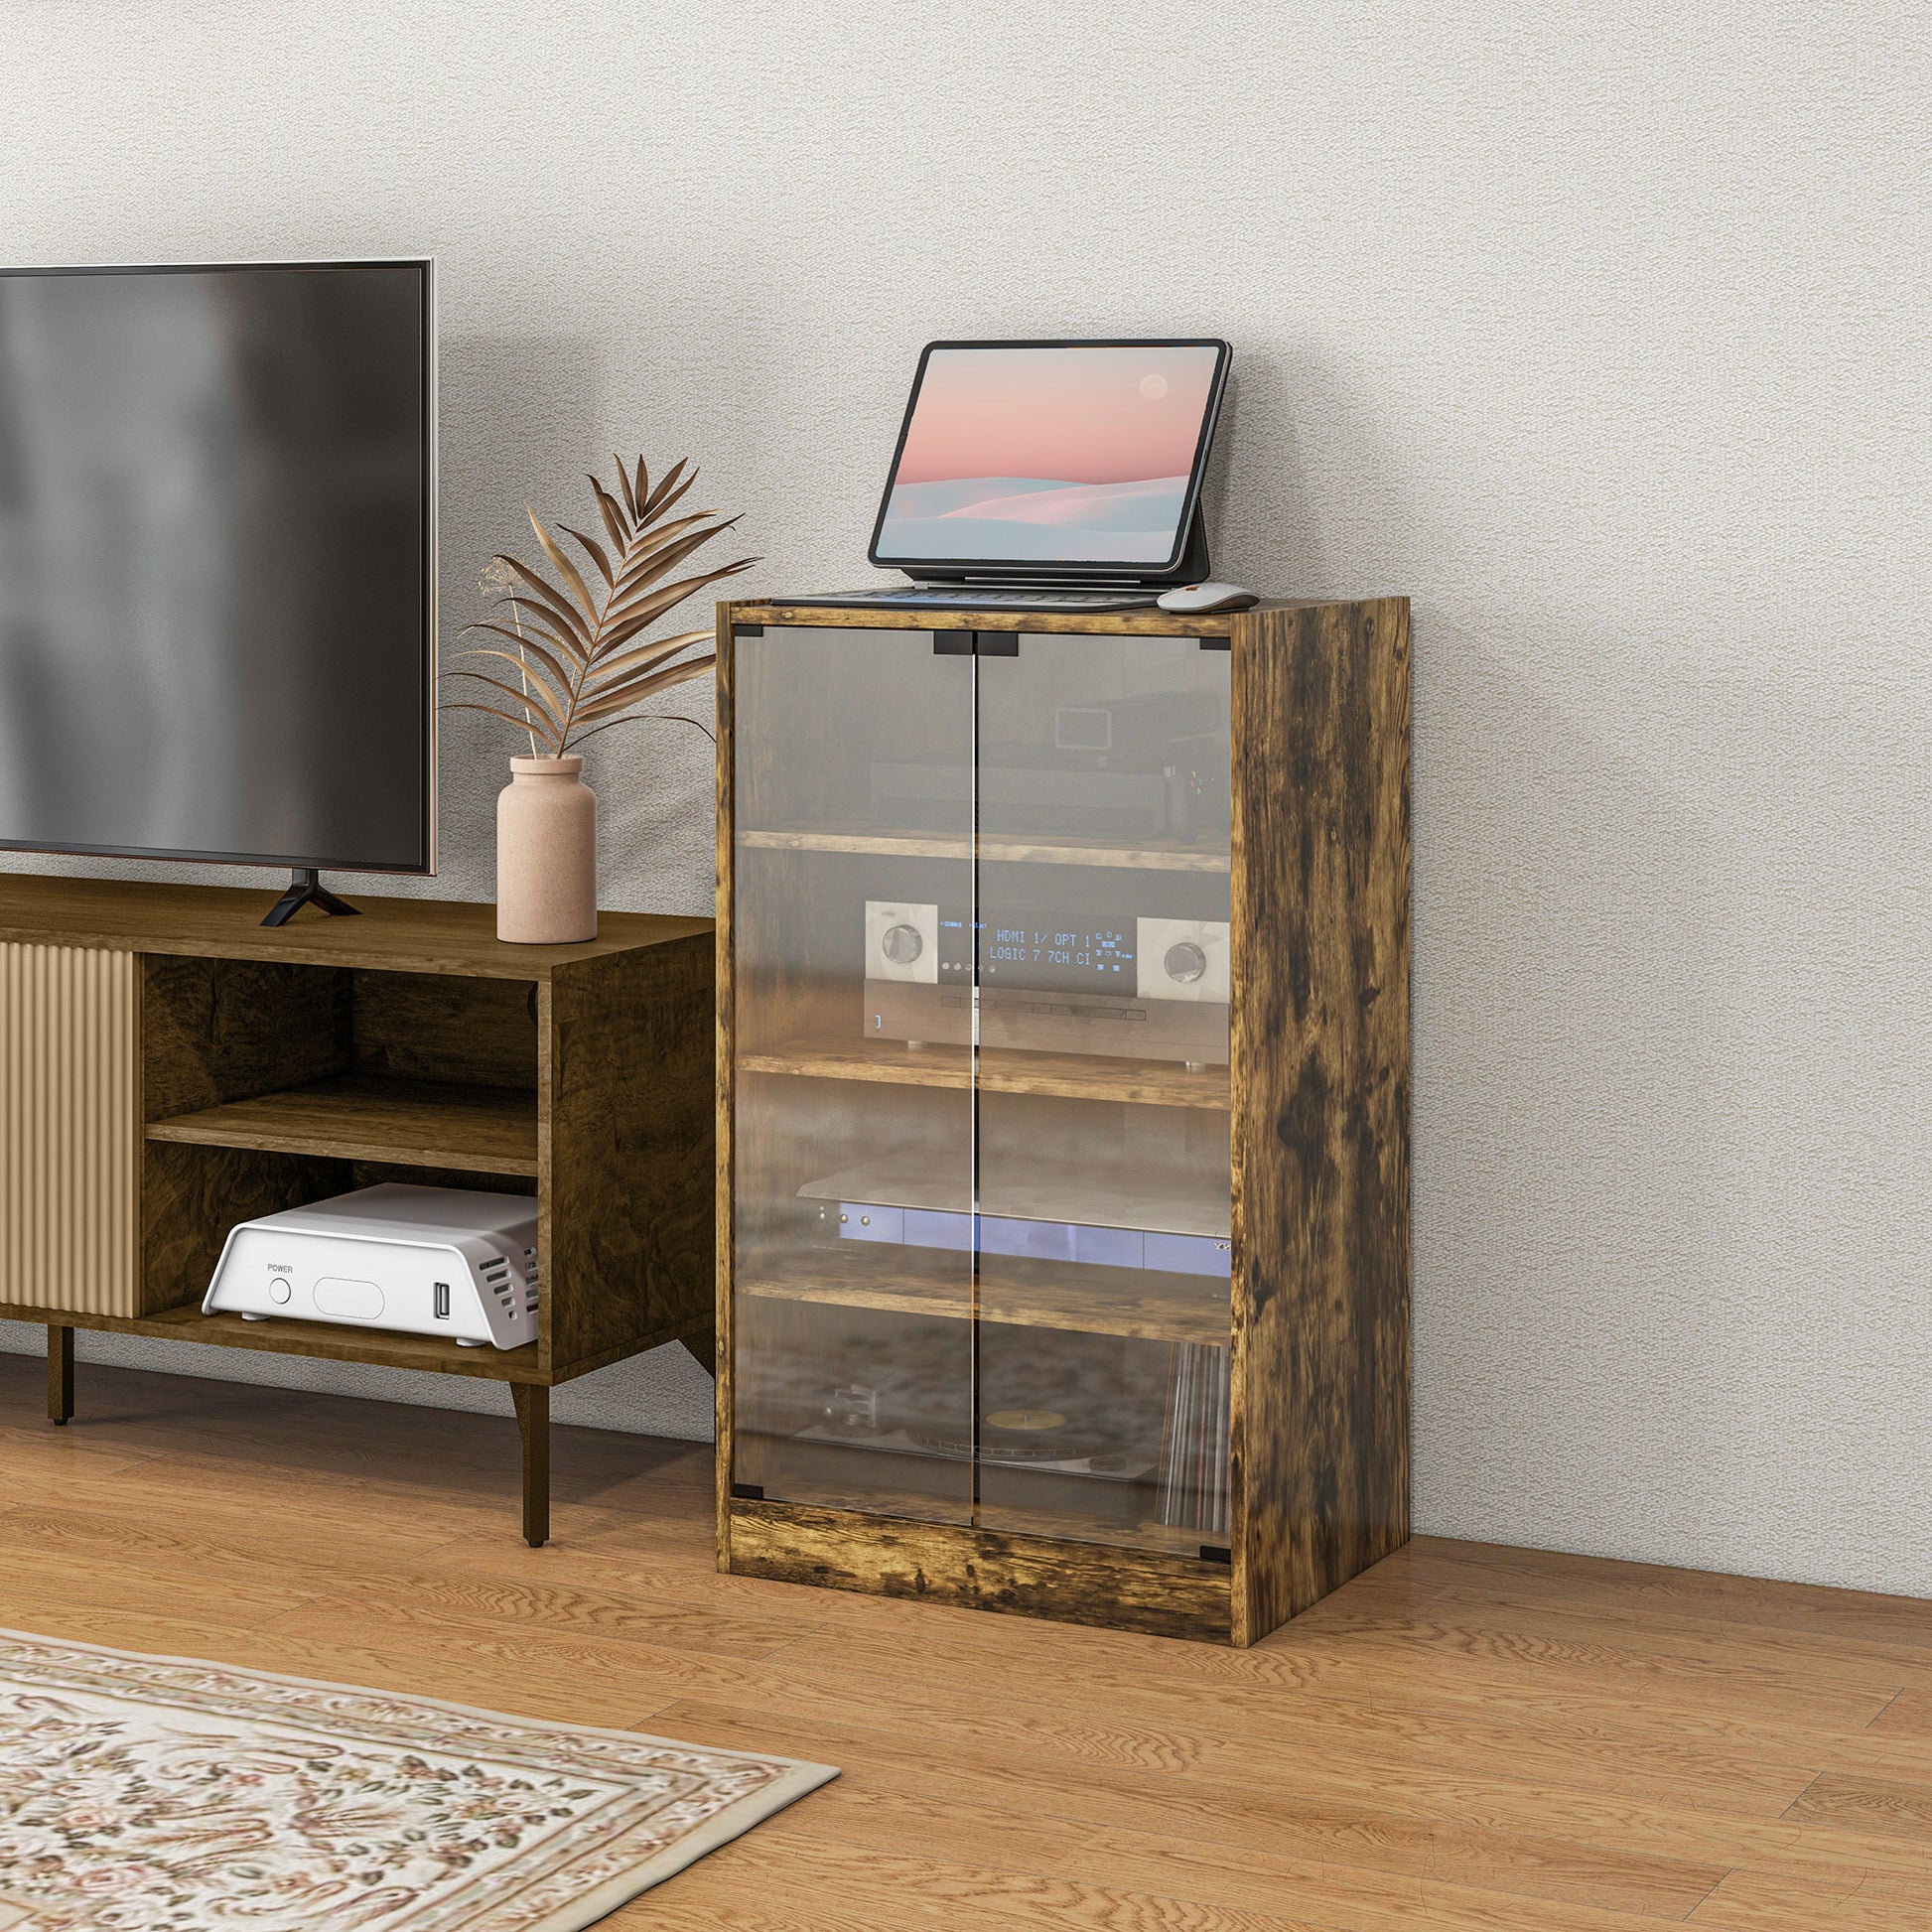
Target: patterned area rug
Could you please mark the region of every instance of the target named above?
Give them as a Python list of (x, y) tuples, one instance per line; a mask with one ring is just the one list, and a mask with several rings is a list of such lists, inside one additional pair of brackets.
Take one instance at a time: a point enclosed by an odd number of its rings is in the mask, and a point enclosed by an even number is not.
[(822, 1765), (706, 1749), (636, 1733), (541, 1723), (421, 1699), (0, 1631), (0, 1932), (577, 1932), (838, 1774)]

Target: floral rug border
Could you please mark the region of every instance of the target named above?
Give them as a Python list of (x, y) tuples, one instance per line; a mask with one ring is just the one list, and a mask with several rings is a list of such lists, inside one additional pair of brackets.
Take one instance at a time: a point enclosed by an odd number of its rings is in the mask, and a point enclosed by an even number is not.
[[(372, 1912), (362, 1922), (408, 1932), (577, 1932), (837, 1775), (835, 1768), (764, 1754), (710, 1749), (637, 1732), (528, 1719), (439, 1700), (186, 1658), (147, 1654), (0, 1629), (0, 1696), (99, 1698), (285, 1734), (310, 1730), (332, 1743), (402, 1755), (420, 1751), (517, 1774), (584, 1781), (571, 1795), (580, 1807), (527, 1851), (436, 1899)], [(90, 1923), (41, 1915), (69, 1909), (44, 1900), (24, 1919), (16, 1910), (36, 1900), (0, 1867), (0, 1926)]]

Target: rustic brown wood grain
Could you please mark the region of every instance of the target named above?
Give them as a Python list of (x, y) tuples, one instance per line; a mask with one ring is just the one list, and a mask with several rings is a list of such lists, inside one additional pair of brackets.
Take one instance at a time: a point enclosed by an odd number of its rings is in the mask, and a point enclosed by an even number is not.
[(735, 1456), (734, 1408), (734, 1262), (736, 1023), (734, 945), (735, 878), (735, 681), (734, 605), (720, 602), (716, 615), (716, 882), (714, 1056), (715, 1124), (714, 1159), (714, 1331), (715, 1418), (714, 1500), (715, 1560), (720, 1571), (730, 1563), (730, 1496)]
[[(195, 1317), (182, 1333), (211, 1340), (200, 1327), (199, 1304), (208, 1288), (227, 1233), (238, 1223), (347, 1190), (348, 1164), (282, 1153), (150, 1141), (143, 1149), (142, 1195), (143, 1269), (141, 1314), (145, 1316), (185, 1307)], [(276, 1323), (246, 1324), (266, 1328)]]
[[(1068, 634), (1179, 636), (1226, 636), (1239, 614), (1226, 613), (1185, 616), (1150, 608), (1141, 611), (1099, 614), (1027, 613), (1023, 625), (1016, 613), (962, 610), (885, 610), (864, 606), (834, 608), (794, 605), (777, 600), (741, 603), (733, 607), (738, 622), (806, 627), (934, 630), (987, 629), (1010, 632), (1019, 624), (1026, 634)], [(1254, 608), (1264, 610), (1295, 607), (1270, 604)]]
[(350, 983), (346, 972), (256, 960), (145, 953), (140, 959), (140, 1032), (145, 1119), (150, 1123), (302, 1084), (347, 1069), (350, 1057)]
[[(92, 881), (0, 878), (0, 932), (60, 935), (50, 943), (134, 950), (139, 958), (142, 1099), (140, 1299), (135, 1316), (61, 1316), (78, 1326), (548, 1386), (683, 1334), (702, 1342), (713, 1318), (711, 932), (708, 920), (604, 913), (597, 941), (574, 947), (509, 947), (493, 939), (493, 907), (425, 900), (362, 900), (363, 916), (261, 929), (262, 904), (249, 893)], [(236, 1222), (385, 1179), (538, 1192), (544, 1229), (543, 1342), (526, 1350), (463, 1350), (444, 1340), (283, 1319), (257, 1324), (199, 1312), (224, 1238)], [(47, 1319), (21, 1305), (8, 1317)]]
[(74, 1407), (74, 1331), (70, 1324), (49, 1323), (47, 1330), (47, 1398), (49, 1420), (58, 1426), (66, 1426), (72, 1418)]
[[(1040, 1051), (982, 1048), (977, 1080), (981, 1091), (1031, 1093), (1221, 1111), (1230, 1105), (1230, 1075), (1227, 1066), (1189, 1067), (1180, 1062)], [(739, 1071), (955, 1088), (973, 1085), (975, 1067), (959, 1049), (910, 1048), (904, 1043), (852, 1035), (789, 1040), (769, 1049), (740, 1051)]]
[(546, 1358), (558, 1373), (576, 1372), (708, 1327), (714, 1319), (714, 940), (708, 927), (687, 937), (559, 969), (547, 988), (550, 1038), (540, 1151), (545, 1281), (557, 1285), (544, 1323)]
[(965, 1320), (976, 1314), (986, 1322), (1227, 1346), (1229, 1337), (1228, 1285), (1209, 1277), (1173, 1276), (1153, 1271), (1088, 1265), (1073, 1277), (1062, 1265), (1010, 1255), (998, 1258), (997, 1270), (983, 1270), (976, 1294), (969, 1269), (953, 1253), (843, 1242), (823, 1250), (794, 1246), (739, 1253), (736, 1274), (739, 1295)]
[(389, 1079), (349, 1073), (150, 1123), (146, 1138), (462, 1171), (477, 1175), (537, 1175), (537, 1110), (535, 1090)]
[(1234, 639), (1234, 982), (1233, 986), (1235, 1328), (1232, 1417), (1235, 1642), (1250, 1644), (1400, 1545), (1409, 1526), (1409, 631), (1406, 600), (1262, 613), (1237, 624)]
[(746, 848), (770, 851), (836, 853), (887, 858), (932, 858), (968, 860), (976, 853), (983, 861), (1224, 875), (1230, 870), (1228, 854), (1204, 847), (1153, 840), (1132, 842), (1070, 835), (1055, 839), (1032, 839), (985, 833), (977, 840), (940, 832), (903, 833), (872, 829), (776, 826), (746, 829), (738, 835)]
[(283, 928), (263, 928), (259, 923), (275, 896), (228, 888), (205, 888), (136, 882), (0, 875), (0, 938), (180, 956), (255, 960), (284, 965), (331, 966), (541, 982), (562, 966), (709, 931), (708, 919), (601, 911), (597, 938), (576, 945), (536, 946), (507, 944), (494, 937), (494, 906), (483, 902), (353, 896), (361, 916), (345, 918), (301, 915)]
[(923, 1522), (739, 1498), (730, 1501), (732, 1570), (737, 1574), (1169, 1636), (1227, 1642), (1230, 1624), (1230, 1573), (1225, 1566), (1150, 1552), (1119, 1550)]
[(451, 975), (384, 972), (354, 969), (352, 973), (352, 1058), (358, 1071), (391, 1078), (536, 1089), (537, 1040), (534, 983)]
[[(937, 860), (969, 856), (971, 840), (819, 821), (776, 750), (746, 746), (733, 698), (732, 625), (920, 631), (990, 627), (986, 614), (825, 610), (771, 603), (720, 607), (719, 1320), (732, 1321), (734, 1144), (734, 1082), (750, 1075), (760, 1098), (797, 1079), (1021, 1093), (1231, 1111), (1236, 1253), (1231, 1613), (1222, 1635), (1246, 1646), (1402, 1542), (1408, 1526), (1408, 604), (1388, 598), (1364, 603), (1281, 602), (1203, 621), (1151, 613), (1027, 621), (1042, 632), (1225, 637), (1232, 655), (1235, 820), (1230, 856), (1086, 840), (981, 840), (982, 860), (1229, 868), (1235, 929), (1234, 1074), (1052, 1054), (917, 1052), (847, 1035), (840, 988), (811, 978), (806, 945), (759, 942), (755, 1026), (732, 996), (733, 938), (749, 931), (734, 887), (756, 865), (755, 918), (767, 901), (809, 903), (807, 867), (857, 866), (864, 858)], [(1070, 1329), (1219, 1340), (1219, 1315), (1158, 1307), (1159, 1296), (1078, 1296), (1042, 1281), (1036, 1297), (1012, 1268), (974, 1290), (883, 1255), (822, 1267), (738, 1261), (762, 1324), (786, 1302), (1013, 1319)], [(795, 1519), (728, 1493), (736, 1454), (728, 1359), (719, 1389), (720, 1566), (737, 1570), (756, 1521), (760, 1564), (779, 1564)], [(758, 1166), (759, 1188), (787, 1199), (791, 1176)], [(1039, 1541), (1077, 1566), (1089, 1546)], [(879, 1525), (858, 1511), (836, 1510), (827, 1522)]]
[[(246, 1322), (237, 1313), (202, 1314), (198, 1299), (134, 1318), (65, 1313), (61, 1319), (72, 1327), (381, 1366), (461, 1375), (483, 1380), (549, 1382), (532, 1346), (509, 1350), (462, 1348), (453, 1340), (279, 1317), (267, 1322)], [(46, 1310), (0, 1305), (0, 1319), (46, 1321)]]
[(550, 1386), (512, 1381), (510, 1388), (520, 1437), (522, 1460), (521, 1481), (522, 1533), (530, 1548), (542, 1548), (550, 1535)]

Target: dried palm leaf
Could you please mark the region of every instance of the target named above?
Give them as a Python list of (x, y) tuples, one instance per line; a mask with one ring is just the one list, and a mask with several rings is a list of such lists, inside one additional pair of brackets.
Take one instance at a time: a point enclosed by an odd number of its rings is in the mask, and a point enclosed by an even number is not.
[(640, 634), (685, 599), (757, 562), (751, 557), (664, 584), (680, 563), (740, 519), (703, 511), (664, 521), (697, 479), (681, 459), (652, 485), (641, 456), (632, 475), (618, 461), (615, 494), (593, 476), (590, 480), (609, 547), (567, 524), (556, 528), (580, 548), (601, 581), (601, 594), (532, 510), (525, 508), (550, 575), (504, 553), (493, 558), (484, 587), (498, 589), (509, 625), (486, 618), (464, 628), (488, 632), (516, 646), (514, 654), (491, 643), (469, 648), (462, 654), (504, 660), (517, 666), (518, 684), (481, 669), (453, 673), (489, 686), (491, 697), (454, 702), (445, 708), (476, 710), (516, 725), (551, 756), (561, 756), (589, 737), (624, 721), (640, 701), (712, 669), (716, 653), (681, 657), (712, 634), (700, 629), (640, 644)]

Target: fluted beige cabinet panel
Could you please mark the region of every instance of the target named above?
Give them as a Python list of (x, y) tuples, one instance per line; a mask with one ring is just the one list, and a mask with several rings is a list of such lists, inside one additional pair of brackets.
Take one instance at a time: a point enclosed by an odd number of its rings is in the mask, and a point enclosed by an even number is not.
[(138, 1308), (138, 1178), (141, 1148), (137, 1020), (137, 959), (133, 952), (0, 942), (0, 1304), (131, 1317)]

